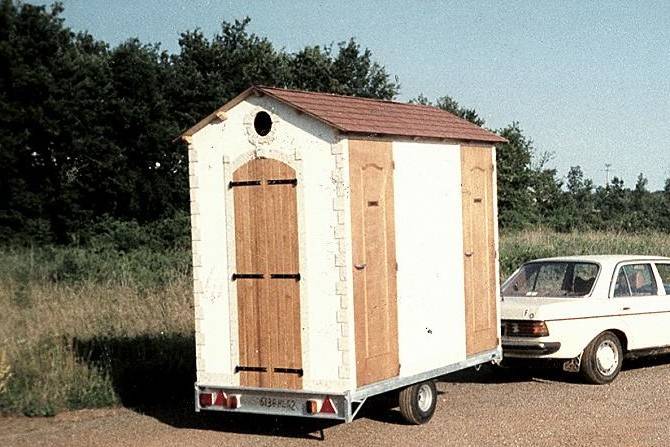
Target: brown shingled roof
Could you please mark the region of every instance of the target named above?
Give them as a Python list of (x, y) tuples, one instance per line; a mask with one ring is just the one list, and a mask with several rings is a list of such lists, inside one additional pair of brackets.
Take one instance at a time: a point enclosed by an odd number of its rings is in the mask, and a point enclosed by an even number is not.
[[(345, 133), (370, 134), (411, 137), (418, 137), (499, 143), (506, 142), (504, 138), (443, 110), (429, 106), (330, 94), (254, 86), (244, 92), (217, 111), (228, 110), (252, 93), (265, 94), (291, 106)], [(216, 111), (182, 135), (191, 135), (208, 123), (216, 115)]]

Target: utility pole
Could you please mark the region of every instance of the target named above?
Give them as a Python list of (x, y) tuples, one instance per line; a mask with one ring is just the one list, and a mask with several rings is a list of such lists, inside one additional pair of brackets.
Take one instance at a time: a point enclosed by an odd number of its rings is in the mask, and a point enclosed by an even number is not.
[(606, 186), (609, 185), (610, 181), (609, 176), (611, 169), (612, 164), (610, 163), (605, 163), (606, 182)]

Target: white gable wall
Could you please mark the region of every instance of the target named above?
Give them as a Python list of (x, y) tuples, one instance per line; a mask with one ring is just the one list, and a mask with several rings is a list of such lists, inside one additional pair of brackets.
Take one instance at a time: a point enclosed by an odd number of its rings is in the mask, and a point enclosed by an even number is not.
[(461, 361), (466, 359), (463, 247), (460, 145), (420, 142), (393, 142), (393, 155), (395, 163), (394, 180), (394, 199), (396, 218), (396, 248), (398, 267), (397, 276), (400, 376), (412, 375)]
[[(228, 111), (225, 121), (216, 120), (193, 135), (189, 151), (194, 249), (194, 279), (198, 383), (214, 385), (239, 385), (239, 378), (233, 371), (238, 359), (238, 342), (236, 287), (230, 278), (235, 269), (235, 245), (233, 196), (227, 185), (236, 169), (255, 156), (274, 158), (287, 163), (296, 170), (298, 181), (297, 191), (301, 287), (302, 358), (304, 373), (303, 388), (307, 390), (350, 389), (355, 370), (345, 368), (354, 351), (348, 347), (353, 341), (353, 334), (348, 338), (349, 327), (340, 320), (347, 320), (351, 311), (338, 293), (346, 295), (349, 288), (340, 275), (351, 269), (344, 252), (344, 234), (349, 234), (348, 203), (342, 196), (344, 177), (348, 181), (346, 140), (341, 142), (333, 129), (271, 98), (251, 96)], [(273, 129), (268, 137), (258, 137), (253, 128), (253, 118), (259, 110), (266, 110), (273, 117)], [(338, 267), (335, 262), (346, 263)]]

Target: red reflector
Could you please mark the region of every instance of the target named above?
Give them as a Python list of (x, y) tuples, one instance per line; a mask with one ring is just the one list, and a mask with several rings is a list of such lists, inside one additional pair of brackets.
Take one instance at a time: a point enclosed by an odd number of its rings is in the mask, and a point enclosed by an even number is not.
[(333, 404), (332, 400), (328, 397), (326, 397), (321, 408), (320, 412), (323, 413), (329, 413), (336, 414), (337, 412)]
[(212, 405), (212, 394), (210, 393), (203, 393), (199, 394), (199, 401), (200, 407), (208, 407)]
[(239, 407), (239, 399), (237, 395), (229, 395), (227, 399), (227, 407), (230, 409), (235, 409)]
[(313, 400), (308, 400), (306, 403), (306, 410), (308, 414), (314, 414), (318, 412), (318, 405), (317, 401)]
[(216, 393), (216, 396), (214, 404), (214, 405), (219, 406), (225, 406), (227, 405), (225, 392), (220, 391)]

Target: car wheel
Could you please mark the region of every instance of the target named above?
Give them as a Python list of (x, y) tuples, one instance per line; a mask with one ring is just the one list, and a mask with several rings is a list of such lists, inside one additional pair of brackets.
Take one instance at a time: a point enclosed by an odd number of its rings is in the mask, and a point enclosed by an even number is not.
[(434, 381), (427, 381), (412, 385), (400, 391), (399, 396), (399, 406), (402, 415), (407, 422), (417, 425), (427, 423), (432, 417), (435, 411), (437, 400), (437, 391)]
[(594, 384), (606, 384), (612, 382), (620, 372), (623, 358), (623, 352), (621, 344), (618, 338), (612, 332), (603, 332), (590, 343), (583, 352), (581, 363), (580, 371), (585, 380)]

